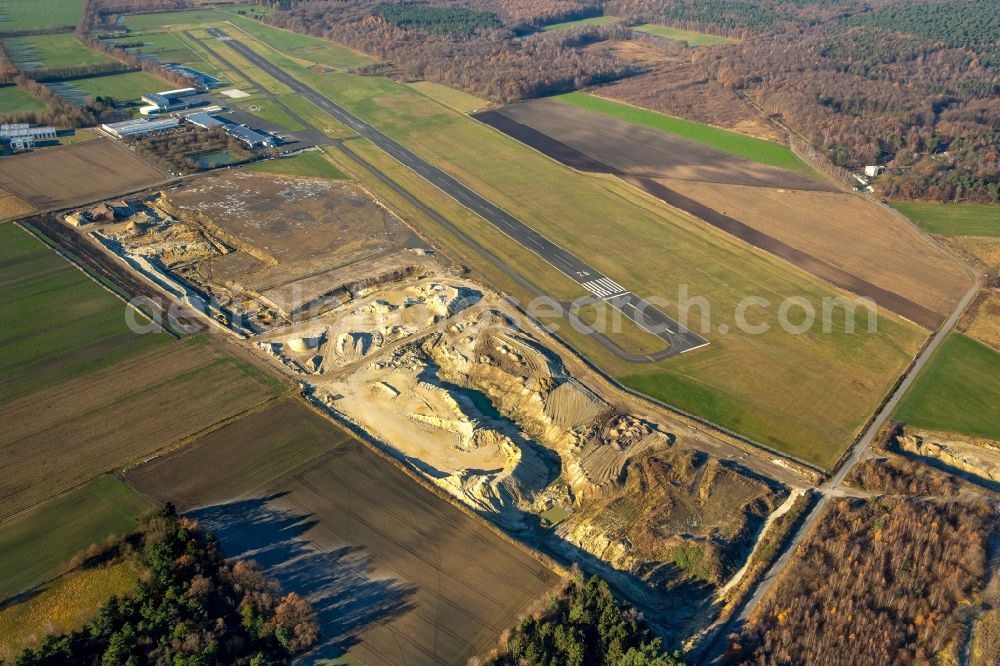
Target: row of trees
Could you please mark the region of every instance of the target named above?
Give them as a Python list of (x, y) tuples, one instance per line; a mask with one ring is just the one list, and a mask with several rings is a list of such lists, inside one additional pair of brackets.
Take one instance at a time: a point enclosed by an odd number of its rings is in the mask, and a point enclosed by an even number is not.
[(390, 62), (396, 75), (409, 79), (427, 79), (462, 89), (504, 103), (526, 98), (556, 93), (611, 81), (631, 74), (636, 68), (608, 54), (586, 51), (579, 46), (595, 41), (626, 38), (630, 31), (620, 26), (605, 26), (520, 36), (507, 29), (479, 29), (474, 36), (461, 38), (420, 29), (405, 29), (371, 12), (371, 6), (362, 0), (346, 0), (339, 3), (312, 2), (296, 5), (290, 10), (276, 12), (266, 20), (276, 26), (337, 41)]
[(990, 504), (984, 499), (940, 501), (928, 499), (881, 499), (865, 500), (843, 499), (833, 502), (821, 526), (804, 545), (800, 546), (778, 585), (742, 634), (731, 636), (730, 664), (819, 663), (834, 665), (932, 663), (961, 631), (960, 614), (984, 581), (988, 542), (997, 527)]
[(146, 573), (131, 596), (112, 597), (83, 629), (66, 634), (48, 636), (36, 650), (26, 649), (14, 662), (19, 666), (66, 664), (252, 664), (256, 665), (284, 664), (313, 645), (319, 636), (315, 612), (307, 602), (294, 593), (283, 594), (278, 584), (267, 578), (253, 562), (241, 561), (226, 564), (212, 535), (202, 532), (195, 523), (178, 516), (170, 505), (163, 511), (145, 521), (140, 532), (141, 561)]
[(486, 661), (486, 666), (518, 666), (525, 663), (534, 666), (581, 666), (595, 664), (614, 666), (681, 666), (679, 657), (664, 652), (660, 638), (654, 636), (637, 611), (622, 605), (615, 598), (606, 582), (594, 577), (586, 579), (578, 575), (557, 595), (552, 598), (544, 611), (527, 617), (513, 630), (505, 633), (500, 650)]

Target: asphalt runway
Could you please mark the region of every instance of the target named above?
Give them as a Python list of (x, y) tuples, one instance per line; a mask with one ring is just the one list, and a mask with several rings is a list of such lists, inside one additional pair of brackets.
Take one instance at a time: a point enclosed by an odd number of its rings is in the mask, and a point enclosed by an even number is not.
[(305, 85), (221, 30), (213, 27), (208, 34), (224, 42), (250, 62), (312, 103), (419, 175), (579, 284), (596, 297), (606, 301), (635, 323), (667, 344), (671, 355), (682, 353), (709, 344), (706, 339), (682, 326), (667, 315), (587, 264), (583, 260), (561, 247), (477, 193), (310, 87)]

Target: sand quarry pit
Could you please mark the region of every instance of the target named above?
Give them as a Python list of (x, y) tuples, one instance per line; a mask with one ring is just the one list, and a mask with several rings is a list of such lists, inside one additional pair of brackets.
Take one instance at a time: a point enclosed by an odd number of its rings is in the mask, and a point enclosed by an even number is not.
[[(265, 178), (228, 174), (197, 179), (189, 186), (144, 199), (110, 219), (85, 225), (95, 239), (157, 284), (173, 284), (188, 298), (214, 296), (224, 321), (247, 339), (239, 342), (297, 382), (306, 398), (475, 512), (503, 527), (509, 534), (568, 562), (587, 562), (649, 610), (675, 616), (679, 634), (694, 626), (676, 614), (677, 604), (704, 609), (717, 589), (742, 566), (769, 513), (782, 503), (789, 491), (697, 449), (721, 444), (712, 435), (665, 416), (637, 416), (618, 393), (581, 367), (571, 374), (558, 343), (513, 310), (501, 296), (419, 246), (404, 224), (353, 187), (305, 179)], [(282, 289), (295, 298), (278, 301)], [(235, 272), (252, 287), (234, 281)], [(678, 556), (691, 566), (675, 566)]]
[[(529, 543), (572, 562), (594, 557), (609, 567), (601, 573), (641, 587), (645, 608), (668, 610), (682, 599), (697, 607), (742, 566), (768, 515), (788, 497), (788, 490), (745, 473), (739, 467), (687, 448), (689, 431), (678, 424), (653, 422), (635, 415), (568, 371), (553, 342), (511, 310), (500, 295), (439, 265), (433, 277), (413, 277), (371, 287), (364, 295), (349, 299), (311, 319), (254, 336), (254, 348), (298, 380), (309, 400), (368, 435), (373, 442), (460, 502)], [(679, 568), (673, 564), (678, 552), (690, 553), (691, 567)]]

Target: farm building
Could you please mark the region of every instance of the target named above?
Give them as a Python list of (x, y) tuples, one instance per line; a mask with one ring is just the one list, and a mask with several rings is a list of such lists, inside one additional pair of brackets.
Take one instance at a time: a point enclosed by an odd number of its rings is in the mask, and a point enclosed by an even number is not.
[(17, 152), (33, 148), (36, 142), (56, 140), (57, 136), (56, 128), (49, 126), (43, 126), (31, 127), (28, 123), (0, 124), (0, 139), (9, 143), (13, 152)]
[(225, 126), (225, 131), (231, 136), (241, 141), (251, 148), (271, 146), (275, 143), (272, 137), (257, 132), (241, 125), (229, 124)]
[(179, 89), (145, 94), (141, 99), (148, 104), (140, 108), (141, 115), (153, 115), (166, 112), (189, 108), (192, 104), (181, 101), (183, 98), (195, 95), (200, 91), (194, 88), (183, 88)]
[(876, 177), (883, 174), (886, 169), (884, 166), (874, 165), (868, 165), (864, 167), (864, 172), (866, 176), (871, 177)]
[(168, 129), (176, 127), (180, 124), (180, 119), (176, 118), (164, 118), (156, 120), (138, 119), (101, 125), (101, 129), (115, 138), (120, 139), (130, 136), (135, 136)]

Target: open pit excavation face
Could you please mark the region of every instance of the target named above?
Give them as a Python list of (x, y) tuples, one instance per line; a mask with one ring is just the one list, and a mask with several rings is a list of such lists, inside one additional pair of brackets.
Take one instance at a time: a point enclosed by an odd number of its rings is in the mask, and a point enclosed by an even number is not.
[[(786, 490), (697, 450), (701, 432), (669, 420), (674, 432), (632, 413), (619, 395), (594, 378), (572, 377), (544, 333), (518, 317), (499, 295), (443, 266), (432, 253), (407, 242), (396, 218), (370, 200), (354, 198), (344, 184), (320, 185), (228, 175), (212, 176), (130, 207), (127, 215), (92, 223), (101, 242), (153, 280), (176, 285), (177, 298), (214, 297), (227, 317), (239, 316), (253, 349), (299, 382), (307, 398), (370, 436), (374, 442), (464, 504), (532, 544), (611, 578), (648, 610), (669, 612), (675, 626), (687, 617), (678, 608), (705, 608), (716, 590), (745, 562), (766, 518), (787, 496)], [(365, 213), (345, 227), (341, 209)]]
[(258, 340), (258, 347), (278, 358), (295, 372), (305, 374), (322, 374), (333, 368), (343, 368), (359, 361), (395, 342), (405, 339), (453, 316), (480, 301), (483, 294), (470, 286), (439, 280), (423, 280), (379, 291), (374, 295), (353, 299), (343, 307), (336, 308), (320, 316), (269, 333)]

